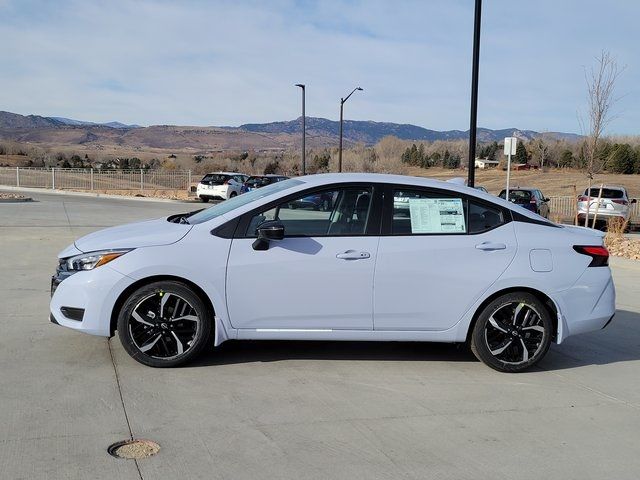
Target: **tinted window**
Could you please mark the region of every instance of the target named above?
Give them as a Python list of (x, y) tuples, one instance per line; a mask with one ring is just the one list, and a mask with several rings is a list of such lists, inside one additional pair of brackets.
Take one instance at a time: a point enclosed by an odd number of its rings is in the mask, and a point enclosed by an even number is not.
[[(262, 222), (272, 220), (279, 220), (285, 227), (285, 236), (346, 236), (363, 235), (366, 231), (371, 206), (372, 188), (354, 188), (346, 188), (325, 190), (311, 194), (306, 194), (259, 213), (252, 218), (245, 234), (250, 237), (256, 237), (256, 230)], [(277, 182), (272, 185), (279, 185), (285, 182)]]
[(206, 174), (200, 182), (210, 185), (222, 185), (232, 177), (228, 175), (218, 174)]
[[(624, 198), (624, 191), (619, 189), (603, 188), (602, 191), (602, 198), (607, 199), (617, 199)], [(584, 195), (587, 196), (591, 196), (593, 198), (597, 198), (600, 194), (600, 187), (595, 187), (590, 190), (591, 191), (590, 195), (589, 194), (589, 189), (586, 189)]]
[(503, 212), (499, 209), (471, 201), (469, 203), (469, 210), (468, 225), (470, 234), (480, 233), (492, 229), (505, 223)]
[(452, 195), (411, 190), (402, 190), (398, 189), (393, 191), (393, 210), (392, 233), (396, 235), (419, 234), (466, 234), (465, 207), (465, 201), (460, 197)]
[[(532, 198), (532, 192), (528, 190), (520, 190), (516, 189), (512, 190), (510, 188), (509, 195), (509, 200), (514, 203), (519, 204), (529, 203)], [(506, 191), (504, 190), (500, 193), (499, 197), (504, 199), (506, 195)]]

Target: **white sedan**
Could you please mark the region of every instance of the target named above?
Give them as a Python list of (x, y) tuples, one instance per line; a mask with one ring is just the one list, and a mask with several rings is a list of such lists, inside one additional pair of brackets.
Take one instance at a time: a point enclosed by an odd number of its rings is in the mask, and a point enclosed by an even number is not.
[[(491, 367), (503, 371), (521, 371), (537, 363), (545, 355), (551, 342), (561, 344), (568, 336), (605, 328), (615, 313), (615, 291), (601, 232), (579, 227), (557, 225), (501, 199), (462, 185), (414, 177), (368, 174), (325, 174), (285, 180), (250, 192), (202, 211), (106, 229), (82, 237), (59, 254), (59, 266), (52, 280), (51, 322), (94, 335), (111, 336), (117, 331), (125, 350), (137, 361), (155, 367), (172, 367), (191, 361), (207, 347), (232, 339), (469, 342), (474, 355)], [(336, 199), (328, 210), (290, 209), (290, 203), (320, 193)]]

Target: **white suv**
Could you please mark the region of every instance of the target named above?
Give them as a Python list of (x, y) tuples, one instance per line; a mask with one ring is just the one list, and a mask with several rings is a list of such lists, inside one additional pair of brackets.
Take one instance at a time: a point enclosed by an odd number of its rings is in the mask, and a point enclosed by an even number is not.
[(636, 199), (630, 199), (627, 190), (621, 186), (615, 186), (603, 185), (601, 195), (600, 192), (600, 186), (585, 189), (584, 193), (578, 197), (578, 202), (577, 204), (579, 221), (584, 222), (587, 213), (591, 221), (597, 213), (597, 219), (601, 220), (605, 222), (610, 219), (616, 217), (621, 218), (625, 221), (628, 221), (630, 216), (631, 204), (636, 203)]
[(247, 175), (235, 172), (219, 172), (215, 173), (209, 173), (204, 176), (197, 186), (197, 197), (205, 203), (212, 199), (217, 199), (226, 200), (240, 194), (242, 186), (249, 176)]

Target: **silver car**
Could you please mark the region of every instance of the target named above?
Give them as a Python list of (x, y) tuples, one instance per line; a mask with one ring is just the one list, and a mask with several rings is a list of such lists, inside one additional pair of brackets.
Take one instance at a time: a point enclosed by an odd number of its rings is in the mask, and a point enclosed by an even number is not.
[(579, 221), (584, 221), (588, 213), (589, 218), (593, 219), (596, 214), (598, 220), (606, 221), (612, 218), (621, 218), (625, 221), (629, 220), (631, 208), (632, 204), (636, 203), (636, 199), (630, 199), (626, 188), (621, 186), (613, 186), (605, 185), (585, 189), (584, 193), (578, 197), (578, 205), (577, 203)]

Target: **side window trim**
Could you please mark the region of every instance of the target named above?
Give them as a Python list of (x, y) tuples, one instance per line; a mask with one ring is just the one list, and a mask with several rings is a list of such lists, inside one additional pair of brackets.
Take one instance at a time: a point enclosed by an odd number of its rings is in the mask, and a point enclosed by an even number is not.
[[(382, 211), (383, 215), (381, 236), (395, 236), (399, 237), (414, 236), (428, 236), (477, 235), (486, 233), (494, 229), (505, 225), (513, 221), (512, 211), (501, 206), (485, 200), (463, 193), (440, 189), (436, 188), (413, 185), (387, 184), (384, 190), (384, 202)], [(425, 233), (405, 234), (393, 233), (393, 193), (395, 189), (400, 189), (417, 191), (432, 195), (452, 196), (459, 196), (463, 201), (465, 208), (465, 220), (467, 228), (465, 233)], [(468, 228), (469, 224), (469, 202), (473, 202), (500, 211), (503, 216), (503, 223), (481, 232), (475, 232), (471, 233)]]
[[(245, 234), (252, 219), (258, 213), (272, 209), (283, 203), (300, 197), (313, 195), (315, 193), (332, 189), (355, 188), (372, 188), (372, 197), (366, 233), (351, 236), (379, 236), (381, 228), (382, 189), (381, 184), (361, 182), (351, 182), (347, 183), (338, 183), (331, 185), (325, 185), (318, 187), (314, 187), (296, 192), (263, 205), (241, 215), (233, 237), (235, 239), (252, 239), (256, 237)], [(288, 238), (311, 238), (305, 235), (293, 235)], [(321, 237), (343, 237), (346, 235), (324, 235)]]

